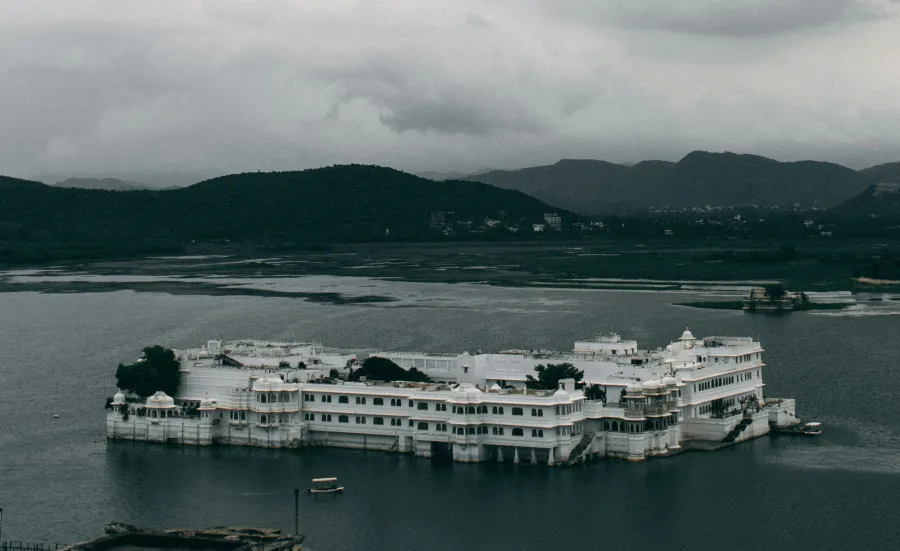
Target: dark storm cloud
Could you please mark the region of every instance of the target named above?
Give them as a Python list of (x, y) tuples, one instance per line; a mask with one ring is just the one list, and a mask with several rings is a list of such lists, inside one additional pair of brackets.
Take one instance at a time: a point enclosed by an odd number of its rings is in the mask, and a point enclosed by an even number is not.
[(841, 23), (855, 23), (895, 16), (890, 4), (897, 4), (896, 0), (709, 0), (679, 0), (638, 2), (626, 0), (601, 1), (597, 4), (579, 4), (579, 12), (588, 13), (593, 12), (614, 22), (635, 29), (662, 30), (680, 33), (732, 37), (768, 36)]
[(303, 168), (341, 162), (380, 163), (410, 170), (461, 170), (549, 163), (566, 156), (631, 160), (679, 157), (694, 148), (755, 152), (785, 159), (820, 157), (860, 165), (891, 160), (900, 147), (900, 130), (895, 123), (900, 106), (900, 18), (900, 2), (888, 0), (695, 0), (643, 1), (457, 0), (452, 3), (424, 3), (405, 0), (306, 2), (208, 2), (197, 0), (138, 2), (98, 0), (36, 1), (0, 4), (0, 173), (26, 177), (86, 175), (135, 177), (156, 173), (219, 173), (242, 170)]
[(486, 91), (452, 79), (435, 82), (434, 73), (425, 78), (415, 71), (404, 71), (402, 67), (378, 68), (362, 68), (342, 75), (330, 70), (321, 71), (322, 76), (330, 85), (340, 90), (339, 97), (327, 114), (327, 118), (334, 119), (340, 116), (340, 107), (354, 100), (363, 101), (377, 108), (380, 122), (395, 132), (415, 131), (482, 136), (502, 131), (538, 131), (540, 123), (532, 119), (527, 109), (508, 103), (504, 105), (496, 96), (496, 91)]

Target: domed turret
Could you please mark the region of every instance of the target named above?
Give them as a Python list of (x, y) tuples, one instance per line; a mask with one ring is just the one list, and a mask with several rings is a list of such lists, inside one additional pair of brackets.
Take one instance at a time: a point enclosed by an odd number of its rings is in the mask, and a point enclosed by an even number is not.
[(158, 391), (148, 398), (145, 405), (152, 408), (175, 408), (174, 399), (162, 391)]
[(667, 387), (674, 387), (678, 384), (675, 378), (671, 376), (667, 376), (662, 379), (663, 386), (664, 385)]
[(114, 395), (112, 405), (121, 405), (125, 403), (126, 399), (126, 397), (124, 393), (120, 391), (119, 391)]
[(643, 392), (655, 392), (659, 390), (661, 383), (659, 380), (652, 379), (646, 381), (642, 383), (641, 387)]
[(569, 397), (569, 395), (561, 386), (559, 389), (555, 391), (553, 395), (554, 397), (567, 398)]
[(628, 394), (637, 395), (641, 394), (642, 390), (642, 385), (639, 383), (633, 383), (628, 385), (626, 390)]
[(482, 391), (477, 388), (473, 386), (465, 387), (465, 394), (467, 398), (472, 399), (477, 399), (482, 395)]
[(285, 383), (279, 377), (264, 377), (253, 383), (252, 390), (257, 391), (263, 391), (268, 392), (285, 390)]

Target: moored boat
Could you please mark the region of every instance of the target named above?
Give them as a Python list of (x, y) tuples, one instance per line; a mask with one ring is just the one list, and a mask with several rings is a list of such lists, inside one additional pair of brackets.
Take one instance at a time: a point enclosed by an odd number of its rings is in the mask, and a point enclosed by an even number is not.
[(312, 479), (313, 487), (307, 489), (309, 494), (319, 494), (340, 493), (344, 493), (344, 487), (337, 484), (337, 478), (333, 477), (329, 477), (327, 478), (320, 478)]
[(822, 424), (818, 422), (807, 422), (809, 423), (792, 425), (787, 427), (782, 427), (775, 429), (774, 433), (777, 434), (798, 435), (803, 436), (817, 436), (822, 434)]

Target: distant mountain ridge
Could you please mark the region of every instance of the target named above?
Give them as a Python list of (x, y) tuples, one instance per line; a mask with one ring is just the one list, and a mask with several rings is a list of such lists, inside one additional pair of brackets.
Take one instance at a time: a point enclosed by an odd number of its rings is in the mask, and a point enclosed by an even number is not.
[(864, 169), (861, 172), (872, 178), (879, 183), (900, 183), (900, 162), (893, 162), (878, 165)]
[(129, 191), (147, 189), (154, 189), (149, 186), (137, 182), (122, 180), (115, 178), (68, 178), (68, 179), (54, 183), (54, 187), (107, 190), (114, 191)]
[(523, 193), (469, 181), (433, 182), (389, 168), (359, 165), (346, 165), (292, 172), (248, 173), (222, 176), (181, 189), (125, 192), (57, 187), (9, 178), (0, 178), (0, 262), (6, 244), (8, 256), (70, 255), (76, 250), (87, 255), (130, 254), (176, 247), (195, 241), (270, 243), (278, 245), (433, 239), (442, 235), (432, 227), (432, 212), (452, 213), (451, 221), (469, 222), (473, 227), (483, 224), (486, 218), (504, 221), (493, 231), (512, 236), (502, 225), (531, 228), (531, 223), (542, 222), (546, 212), (557, 212), (569, 221), (580, 220), (577, 215), (546, 204)]
[(515, 189), (560, 207), (586, 214), (605, 214), (646, 211), (651, 208), (682, 208), (725, 205), (730, 206), (779, 206), (828, 207), (835, 206), (859, 193), (875, 182), (869, 175), (832, 163), (815, 161), (781, 162), (756, 155), (694, 151), (677, 162), (657, 161), (642, 161), (631, 166), (596, 160), (563, 159), (554, 164), (511, 171), (494, 171), (465, 178), (507, 189)]
[(483, 169), (473, 172), (447, 171), (429, 171), (419, 172), (414, 175), (419, 177), (435, 181), (458, 180), (464, 180), (474, 176), (478, 176), (492, 171), (492, 169)]

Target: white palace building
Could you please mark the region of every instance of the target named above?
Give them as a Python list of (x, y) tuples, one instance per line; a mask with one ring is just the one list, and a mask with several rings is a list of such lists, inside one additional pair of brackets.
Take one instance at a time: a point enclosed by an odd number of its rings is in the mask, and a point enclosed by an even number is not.
[[(158, 392), (144, 401), (134, 401), (118, 391), (107, 414), (108, 438), (202, 445), (223, 444), (269, 447), (331, 446), (411, 453), (424, 457), (445, 455), (463, 463), (490, 460), (548, 464), (572, 463), (594, 457), (615, 457), (634, 460), (671, 455), (685, 449), (712, 449), (766, 434), (773, 428), (797, 424), (794, 400), (765, 397), (761, 343), (745, 337), (695, 337), (686, 329), (678, 340), (654, 351), (640, 350), (635, 342), (612, 334), (576, 343), (571, 353), (513, 349), (499, 353), (426, 354), (403, 352), (374, 352), (368, 355), (388, 358), (405, 368), (415, 367), (429, 376), (435, 383), (346, 382), (328, 376), (334, 368), (343, 373), (359, 362), (356, 354), (328, 350), (316, 342), (210, 341), (204, 347), (174, 351), (180, 361), (181, 383), (177, 397)], [(574, 379), (562, 380), (556, 390), (527, 390), (524, 382), (538, 364), (569, 362), (584, 372), (584, 388), (577, 388)]]

